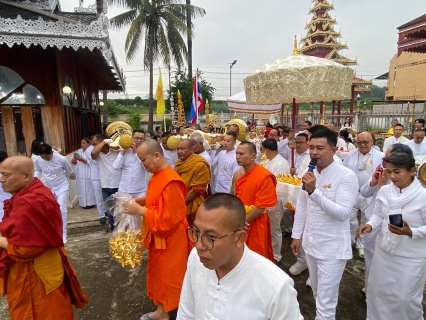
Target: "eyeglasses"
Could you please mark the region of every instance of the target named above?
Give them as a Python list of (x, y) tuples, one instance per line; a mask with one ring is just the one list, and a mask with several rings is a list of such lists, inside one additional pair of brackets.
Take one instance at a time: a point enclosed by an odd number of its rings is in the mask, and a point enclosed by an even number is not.
[(360, 145), (367, 145), (371, 142), (373, 141), (371, 140), (369, 141), (357, 141), (357, 144)]
[(217, 238), (207, 235), (204, 234), (200, 236), (200, 232), (193, 229), (189, 227), (187, 230), (189, 239), (194, 243), (197, 243), (199, 237), (201, 237), (201, 242), (203, 245), (207, 250), (211, 250), (214, 246), (214, 242), (231, 235), (236, 232), (240, 231), (242, 230), (236, 230), (223, 236)]

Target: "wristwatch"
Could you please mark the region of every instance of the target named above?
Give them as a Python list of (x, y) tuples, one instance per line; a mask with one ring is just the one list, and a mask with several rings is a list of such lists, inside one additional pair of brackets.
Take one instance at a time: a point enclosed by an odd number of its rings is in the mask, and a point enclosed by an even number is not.
[(309, 197), (316, 189), (316, 187), (314, 187), (311, 192), (308, 192)]

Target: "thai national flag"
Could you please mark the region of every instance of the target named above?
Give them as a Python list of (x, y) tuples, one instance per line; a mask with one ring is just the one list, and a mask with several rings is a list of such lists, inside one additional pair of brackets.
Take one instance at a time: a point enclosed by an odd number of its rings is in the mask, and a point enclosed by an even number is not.
[(200, 83), (198, 81), (197, 76), (194, 77), (193, 92), (190, 112), (191, 124), (199, 123), (198, 122), (198, 116), (204, 105), (203, 102)]

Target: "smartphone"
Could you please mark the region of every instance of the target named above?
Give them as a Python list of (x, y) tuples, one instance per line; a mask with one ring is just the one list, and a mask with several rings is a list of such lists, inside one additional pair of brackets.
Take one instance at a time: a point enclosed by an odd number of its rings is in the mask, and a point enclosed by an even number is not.
[(382, 166), (379, 170), (380, 170), (380, 173), (375, 173), (375, 178), (378, 179), (379, 179), (380, 175), (383, 171), (384, 170)]
[(391, 214), (390, 216), (389, 214), (389, 218), (390, 224), (391, 224), (398, 227), (403, 227), (403, 221), (402, 214)]
[(77, 152), (73, 154), (75, 155), (74, 156), (77, 158), (81, 157), (80, 156), (78, 152)]

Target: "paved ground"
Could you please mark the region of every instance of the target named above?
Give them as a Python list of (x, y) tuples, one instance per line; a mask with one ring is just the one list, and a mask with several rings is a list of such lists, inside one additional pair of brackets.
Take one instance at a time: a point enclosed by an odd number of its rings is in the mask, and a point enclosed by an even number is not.
[[(108, 246), (108, 239), (112, 233), (106, 233), (104, 227), (98, 227), (98, 218), (94, 209), (87, 210), (73, 209), (69, 212), (70, 227), (81, 228), (80, 232), (89, 229), (91, 233), (77, 233), (75, 229), (70, 236), (66, 248), (83, 286), (90, 299), (91, 303), (82, 310), (75, 310), (75, 320), (90, 320), (94, 319), (113, 320), (129, 320), (136, 319), (141, 314), (152, 311), (155, 307), (145, 295), (145, 273), (146, 259), (142, 268), (137, 272), (130, 272), (124, 269), (110, 257)], [(356, 320), (365, 319), (366, 308), (363, 295), (361, 291), (363, 284), (364, 265), (362, 260), (356, 256), (353, 260), (349, 261), (342, 280), (337, 311), (337, 319), (346, 320)], [(298, 295), (300, 307), (305, 319), (315, 319), (315, 303), (310, 289), (304, 285), (309, 273), (305, 270), (301, 275), (293, 277)], [(286, 272), (296, 259), (291, 254), (289, 249), (290, 239), (285, 237), (283, 245), (283, 261), (280, 267)], [(0, 319), (9, 320), (5, 298), (0, 298)], [(81, 223), (86, 225), (85, 229), (81, 227)]]

